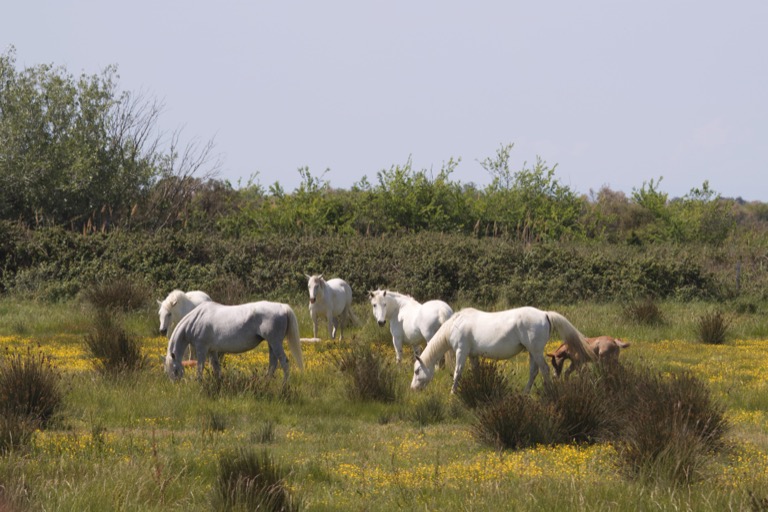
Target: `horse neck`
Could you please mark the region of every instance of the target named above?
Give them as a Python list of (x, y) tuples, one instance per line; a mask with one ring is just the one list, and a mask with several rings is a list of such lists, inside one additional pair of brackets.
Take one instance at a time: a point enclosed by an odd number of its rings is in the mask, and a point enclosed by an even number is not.
[(445, 322), (433, 337), (432, 340), (428, 340), (427, 346), (420, 356), (423, 364), (431, 368), (434, 368), (436, 364), (445, 353), (450, 349), (449, 336), (450, 327), (446, 328), (446, 325), (450, 322)]
[(406, 308), (410, 306), (420, 306), (420, 303), (414, 299), (410, 296), (406, 295), (396, 292), (389, 292), (388, 295), (390, 295), (393, 300), (392, 300), (396, 305), (396, 309), (399, 310)]
[(171, 338), (169, 342), (169, 346), (168, 350), (177, 360), (181, 361), (185, 352), (187, 347), (189, 344), (185, 336), (183, 336), (181, 330), (177, 328), (175, 329)]
[(172, 313), (176, 316), (175, 320), (178, 321), (191, 311), (193, 310), (195, 306), (190, 299), (185, 296), (187, 295), (183, 295), (178, 298), (176, 306), (172, 309)]

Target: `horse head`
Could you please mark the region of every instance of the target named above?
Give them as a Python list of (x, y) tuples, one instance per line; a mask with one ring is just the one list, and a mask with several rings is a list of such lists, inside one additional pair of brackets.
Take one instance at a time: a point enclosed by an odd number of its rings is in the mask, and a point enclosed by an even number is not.
[(159, 330), (162, 335), (166, 336), (171, 320), (171, 311), (166, 305), (164, 301), (158, 301), (159, 309), (158, 313), (160, 325)]
[(421, 390), (431, 381), (434, 375), (434, 367), (431, 368), (423, 362), (419, 356), (415, 356), (414, 369), (414, 373), (411, 385), (411, 390)]
[(310, 276), (306, 274), (308, 281), (308, 287), (310, 300), (310, 304), (314, 304), (318, 297), (322, 295), (322, 288), (325, 284), (322, 274)]
[(388, 317), (387, 313), (388, 299), (386, 290), (369, 291), (370, 300), (372, 307), (374, 316), (379, 326), (384, 326)]
[(170, 379), (175, 381), (181, 379), (184, 374), (184, 367), (179, 358), (176, 357), (174, 353), (170, 351), (166, 354), (164, 366), (166, 373)]

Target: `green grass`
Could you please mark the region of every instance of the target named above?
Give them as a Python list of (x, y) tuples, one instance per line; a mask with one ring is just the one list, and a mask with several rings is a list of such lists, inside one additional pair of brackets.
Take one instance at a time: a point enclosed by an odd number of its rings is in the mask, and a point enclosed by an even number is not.
[[(709, 347), (695, 342), (695, 321), (711, 304), (662, 303), (666, 324), (651, 327), (626, 323), (617, 304), (588, 304), (567, 307), (545, 306), (562, 313), (587, 335), (609, 334), (632, 342), (620, 357), (664, 371), (690, 370), (706, 383), (734, 421), (729, 450), (701, 470), (711, 478), (682, 489), (663, 487), (626, 478), (617, 473), (615, 452), (609, 445), (544, 447), (500, 452), (477, 442), (472, 435), (473, 416), (450, 395), (451, 375), (439, 370), (425, 393), (406, 392), (392, 404), (349, 400), (343, 374), (333, 369), (327, 355), (347, 342), (329, 341), (304, 345), (307, 370), (290, 374), (295, 400), (234, 394), (209, 397), (190, 375), (177, 384), (168, 380), (155, 357), (146, 371), (116, 379), (105, 379), (93, 370), (64, 371), (65, 402), (59, 427), (36, 433), (31, 448), (0, 457), (0, 509), (4, 499), (23, 510), (210, 510), (214, 504), (219, 455), (244, 448), (267, 451), (286, 471), (288, 485), (307, 510), (466, 510), (470, 509), (563, 510), (750, 510), (750, 491), (760, 500), (768, 497), (768, 414), (763, 357), (737, 345), (739, 339), (768, 339), (768, 330), (761, 311), (736, 315), (726, 344)], [(91, 316), (80, 303), (46, 304), (13, 301), (0, 299), (0, 340), (12, 337), (69, 350), (89, 329)], [(377, 327), (366, 303), (354, 306), (363, 325), (348, 330), (348, 339), (368, 343), (394, 361), (388, 328)], [(156, 307), (148, 307), (125, 318), (126, 328), (145, 338), (146, 350), (161, 355), (165, 342), (156, 333)], [(528, 357), (520, 355), (500, 365), (512, 389), (522, 389), (527, 379)], [(312, 329), (306, 304), (294, 305), (303, 337), (310, 337)], [(398, 381), (407, 387), (413, 367), (404, 362), (396, 367)], [(250, 370), (265, 372), (266, 347), (262, 344), (253, 352), (258, 361)], [(246, 356), (230, 356), (223, 372), (234, 371)], [(22, 319), (26, 332), (17, 332)]]

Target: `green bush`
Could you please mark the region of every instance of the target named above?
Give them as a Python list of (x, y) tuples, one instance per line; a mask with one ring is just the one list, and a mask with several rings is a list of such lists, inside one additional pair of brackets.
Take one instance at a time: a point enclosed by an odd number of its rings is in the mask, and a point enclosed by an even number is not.
[(616, 371), (616, 368), (590, 365), (566, 379), (553, 379), (552, 384), (541, 388), (539, 392), (541, 399), (555, 410), (560, 419), (565, 442), (592, 443), (613, 439), (626, 419), (615, 405), (617, 394), (624, 392), (608, 388), (603, 384), (605, 372)]
[(352, 343), (347, 349), (339, 352), (335, 357), (335, 364), (345, 377), (347, 395), (353, 400), (369, 400), (383, 402), (395, 402), (398, 397), (398, 377), (396, 369), (392, 361), (373, 349), (369, 343)]
[(656, 302), (652, 298), (648, 297), (641, 300), (629, 301), (623, 308), (623, 316), (627, 319), (633, 322), (646, 325), (658, 325), (663, 323), (664, 319), (662, 312)]
[(510, 392), (508, 380), (501, 370), (499, 361), (484, 359), (479, 360), (477, 366), (471, 365), (459, 381), (456, 391), (456, 395), (465, 406), (470, 409), (475, 409), (486, 404), (499, 400)]
[(290, 492), (286, 483), (284, 469), (276, 463), (268, 452), (264, 451), (258, 453), (252, 450), (242, 449), (235, 452), (220, 455), (214, 504), (216, 510), (256, 510), (290, 512), (300, 509), (300, 503)]
[[(24, 353), (6, 354), (0, 361), (0, 415), (9, 419), (5, 435), (12, 435), (14, 430), (22, 434), (28, 425), (33, 425), (37, 428), (46, 428), (54, 419), (56, 415), (63, 407), (64, 397), (61, 387), (61, 378), (59, 373), (52, 365), (49, 358), (41, 353), (36, 353), (29, 349)], [(13, 418), (17, 419), (19, 423), (15, 424)]]
[(148, 363), (147, 357), (142, 353), (140, 339), (136, 336), (129, 333), (123, 328), (112, 312), (101, 310), (96, 313), (91, 332), (83, 336), (86, 348), (93, 358), (96, 370), (105, 375), (114, 376), (122, 375), (139, 371), (147, 367)]
[(519, 449), (534, 446), (540, 444), (550, 445), (559, 442), (562, 438), (562, 429), (559, 417), (552, 407), (548, 406), (528, 395), (517, 392), (512, 392), (501, 399), (478, 408), (475, 412), (476, 419), (473, 428), (473, 432), (477, 440), (499, 449)]
[(700, 342), (710, 344), (723, 344), (726, 340), (730, 324), (730, 320), (720, 311), (713, 311), (702, 315), (697, 319), (696, 326), (696, 332), (697, 338)]

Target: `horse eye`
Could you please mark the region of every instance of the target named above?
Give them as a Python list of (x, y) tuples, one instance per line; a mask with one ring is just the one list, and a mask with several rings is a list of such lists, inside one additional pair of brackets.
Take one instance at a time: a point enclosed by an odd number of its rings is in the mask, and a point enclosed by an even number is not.
[(420, 371), (420, 370), (421, 369), (417, 368), (414, 373), (416, 374), (414, 375), (419, 375)]

